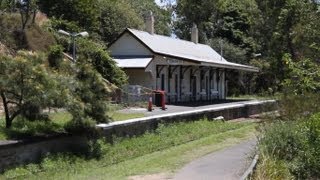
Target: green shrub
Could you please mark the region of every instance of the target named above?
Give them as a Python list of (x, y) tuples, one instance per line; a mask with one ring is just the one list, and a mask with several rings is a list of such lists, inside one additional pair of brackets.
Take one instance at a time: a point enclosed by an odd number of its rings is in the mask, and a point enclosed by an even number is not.
[(18, 117), (13, 123), (11, 128), (9, 129), (5, 128), (4, 122), (2, 120), (0, 127), (0, 129), (1, 133), (5, 135), (5, 138), (10, 139), (22, 139), (31, 138), (35, 136), (46, 136), (51, 134), (51, 135), (59, 133), (65, 132), (63, 125), (64, 124), (58, 124), (52, 121), (37, 121), (39, 120), (33, 121), (29, 121), (22, 117)]
[(51, 46), (49, 51), (48, 58), (49, 63), (50, 67), (56, 68), (59, 69), (63, 60), (63, 47), (59, 45), (53, 45), (55, 46)]
[(287, 167), (294, 176), (298, 179), (311, 179), (315, 178), (320, 177), (320, 113), (310, 116), (310, 118), (300, 119), (300, 121), (281, 122), (277, 122), (264, 128), (263, 137), (260, 142), (260, 146), (261, 152), (272, 159), (274, 159), (277, 161), (285, 161)]
[(315, 93), (309, 93), (305, 92), (304, 94), (283, 94), (279, 102), (279, 111), (282, 119), (288, 121), (298, 120), (302, 118), (310, 117), (311, 116), (315, 113), (320, 112), (320, 103), (319, 105), (320, 99), (320, 95)]
[(304, 129), (300, 129), (300, 128), (297, 122), (280, 122), (282, 121), (274, 123), (271, 125), (267, 125), (264, 130), (263, 136), (264, 136), (260, 144), (264, 147), (264, 150), (276, 157), (281, 157), (281, 159), (290, 161), (294, 159), (298, 154), (300, 150), (305, 147), (304, 146), (306, 141), (306, 137), (304, 131)]

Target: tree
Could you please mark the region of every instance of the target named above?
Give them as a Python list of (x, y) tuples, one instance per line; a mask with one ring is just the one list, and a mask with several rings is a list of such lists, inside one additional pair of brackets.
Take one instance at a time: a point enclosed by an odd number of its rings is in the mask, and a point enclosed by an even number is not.
[(54, 17), (56, 19), (69, 21), (75, 23), (83, 30), (89, 31), (92, 36), (98, 40), (102, 40), (106, 43), (110, 43), (126, 28), (144, 29), (144, 19), (148, 11), (153, 11), (156, 17), (155, 27), (158, 34), (163, 34), (170, 35), (171, 33), (170, 27), (171, 17), (170, 11), (158, 7), (153, 0), (77, 0), (52, 0), (48, 1), (39, 1), (40, 9), (50, 17)]
[(154, 16), (155, 16), (155, 30), (157, 34), (166, 35), (168, 36), (171, 35), (171, 17), (173, 12), (173, 8), (161, 8), (156, 4), (154, 0), (124, 0), (124, 2), (126, 2), (131, 5), (132, 8), (134, 9), (136, 13), (140, 15), (141, 19), (144, 20), (149, 14), (150, 11), (152, 11)]
[(0, 13), (5, 12), (14, 12), (16, 7), (16, 1), (14, 0), (0, 0)]
[(101, 37), (105, 42), (110, 43), (126, 28), (144, 29), (144, 21), (149, 12), (152, 11), (155, 17), (155, 29), (157, 34), (170, 35), (171, 33), (170, 25), (171, 19), (171, 11), (167, 9), (162, 9), (156, 5), (153, 0), (121, 0), (115, 1), (111, 0), (99, 1), (99, 5), (101, 8), (100, 12), (101, 12), (99, 20), (100, 20), (100, 33)]
[[(200, 32), (199, 37), (201, 43), (213, 45), (211, 42), (218, 38), (221, 38), (239, 49), (245, 53), (245, 60), (241, 63), (248, 63), (253, 53), (256, 52), (259, 46), (253, 39), (252, 30), (251, 30), (255, 23), (254, 18), (258, 12), (257, 6), (253, 0), (239, 1), (234, 2), (229, 0), (228, 1), (210, 0), (206, 1), (180, 0), (176, 8), (177, 16), (177, 20), (175, 23), (175, 32), (177, 36), (183, 39), (190, 39), (190, 30), (193, 23), (197, 23)], [(213, 47), (216, 49), (217, 44)], [(235, 58), (229, 60), (231, 61)]]
[(109, 95), (109, 85), (105, 83), (102, 77), (91, 64), (81, 60), (75, 65), (71, 65), (70, 62), (65, 62), (57, 69), (52, 69), (47, 66), (46, 57), (42, 54), (33, 53), (22, 51), (16, 57), (1, 55), (0, 60), (0, 93), (5, 112), (6, 127), (10, 128), (14, 119), (19, 115), (32, 120), (40, 120), (41, 111), (37, 112), (32, 111), (35, 106), (41, 109), (52, 108), (64, 108), (72, 114), (75, 124), (85, 126), (89, 122), (108, 122), (107, 110), (107, 103)]
[(129, 3), (122, 0), (118, 1), (108, 0), (107, 1), (103, 1), (100, 6), (101, 8), (101, 14), (99, 18), (100, 24), (100, 29), (99, 33), (101, 37), (101, 38), (104, 42), (109, 43), (116, 39), (122, 31), (126, 28), (144, 29), (143, 28), (143, 26), (144, 22), (140, 15), (136, 13), (136, 12), (131, 6)]
[(109, 55), (102, 45), (96, 43), (90, 40), (84, 39), (79, 39), (78, 43), (79, 47), (79, 61), (83, 62), (84, 63), (91, 64), (101, 75), (105, 79), (119, 87), (121, 87), (127, 83), (127, 77), (123, 70), (119, 68), (116, 64), (116, 63)]
[(261, 42), (262, 48), (259, 50), (264, 54), (266, 59), (271, 63), (270, 70), (275, 76), (273, 86), (279, 86), (279, 82), (283, 81), (288, 75), (284, 70), (285, 66), (282, 61), (283, 54), (289, 53), (294, 60), (295, 61), (307, 58), (318, 60), (319, 58), (319, 51), (315, 48), (320, 41), (319, 20), (319, 2), (318, 4), (314, 1), (284, 0), (264, 0), (262, 1), (256, 1), (259, 9), (261, 18), (259, 23), (260, 25), (255, 27), (256, 35), (255, 37), (256, 41)]
[[(255, 33), (254, 28), (257, 24), (256, 19), (259, 18), (259, 11), (254, 0), (237, 1), (227, 0), (203, 0), (199, 1), (191, 0), (179, 0), (176, 8), (177, 18), (174, 25), (174, 31), (179, 38), (186, 39), (190, 39), (191, 35), (190, 29), (193, 23), (196, 23), (199, 29), (199, 39), (201, 43), (209, 45), (218, 52), (223, 51), (223, 55), (228, 61), (245, 64), (249, 64), (251, 59), (253, 58), (252, 54), (259, 52), (260, 45), (254, 38)], [(229, 92), (234, 94), (245, 93), (249, 88), (245, 88), (249, 83), (247, 84), (242, 80), (247, 78), (229, 78)], [(243, 75), (238, 72), (227, 73), (232, 77), (240, 77)]]
[(48, 15), (50, 17), (54, 17), (58, 19), (61, 19), (69, 21), (74, 22), (80, 26), (88, 31), (98, 31), (99, 27), (98, 26), (98, 20), (100, 13), (100, 8), (97, 0), (48, 0), (50, 1), (44, 0), (40, 0), (38, 3), (41, 11)]
[(306, 58), (302, 59), (298, 61), (293, 61), (290, 54), (285, 54), (282, 61), (285, 67), (287, 78), (283, 80), (282, 85), (283, 86), (286, 93), (290, 92), (291, 93), (298, 94), (311, 93), (315, 93), (319, 91), (320, 89), (320, 81), (319, 83), (320, 75), (320, 67), (318, 63)]
[[(87, 119), (90, 118), (97, 122), (104, 123), (110, 120), (107, 114), (107, 105), (109, 94), (107, 84), (103, 80), (100, 74), (93, 68), (91, 64), (87, 64), (80, 60), (80, 63), (77, 64), (79, 70), (75, 78), (78, 80), (78, 85), (74, 92), (76, 96), (78, 101), (82, 103), (83, 109), (83, 117), (79, 117), (82, 119), (83, 118)], [(77, 114), (80, 112), (78, 110)], [(76, 117), (78, 116), (73, 116)]]
[(26, 114), (30, 111), (30, 105), (35, 105), (43, 108), (52, 107), (63, 107), (65, 104), (64, 100), (68, 99), (67, 88), (63, 83), (67, 80), (61, 76), (49, 73), (47, 71), (43, 64), (44, 56), (27, 52), (19, 52), (18, 56), (16, 57), (1, 55), (0, 62), (0, 92), (5, 112), (6, 127), (10, 128), (14, 119), (19, 115)]
[(35, 23), (35, 19), (38, 8), (37, 5), (37, 0), (21, 0), (17, 2), (17, 8), (18, 8), (20, 13), (22, 26), (22, 30), (24, 30), (31, 19), (31, 23)]

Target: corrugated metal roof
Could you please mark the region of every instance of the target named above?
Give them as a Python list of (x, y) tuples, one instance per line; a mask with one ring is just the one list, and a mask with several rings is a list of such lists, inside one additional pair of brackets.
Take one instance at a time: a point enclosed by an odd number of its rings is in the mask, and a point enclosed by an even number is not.
[(149, 57), (151, 58), (127, 58), (123, 57), (125, 58), (120, 58), (114, 59), (119, 67), (122, 68), (146, 68), (150, 62), (151, 62), (153, 58)]
[(222, 57), (214, 50), (210, 46), (189, 41), (184, 40), (176, 39), (169, 37), (155, 34), (151, 34), (147, 32), (128, 28), (129, 31), (140, 40), (154, 52), (160, 54), (172, 56), (174, 57), (197, 61), (204, 63), (209, 63), (213, 65), (222, 65), (227, 68), (244, 70), (247, 71), (251, 71), (255, 72), (259, 71), (258, 68), (253, 67), (229, 62)]

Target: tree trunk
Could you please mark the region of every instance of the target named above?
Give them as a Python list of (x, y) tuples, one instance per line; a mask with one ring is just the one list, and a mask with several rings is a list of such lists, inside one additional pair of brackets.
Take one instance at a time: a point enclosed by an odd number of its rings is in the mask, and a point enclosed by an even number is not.
[(1, 92), (1, 97), (2, 99), (5, 112), (5, 118), (6, 124), (6, 128), (10, 128), (12, 124), (12, 119), (10, 118), (10, 114), (8, 106), (8, 104), (5, 93), (3, 92)]
[(32, 24), (36, 23), (35, 22), (37, 13), (37, 10), (35, 10), (33, 11)]
[(11, 118), (7, 118), (6, 116), (6, 127), (7, 129), (11, 128), (12, 124), (12, 119)]

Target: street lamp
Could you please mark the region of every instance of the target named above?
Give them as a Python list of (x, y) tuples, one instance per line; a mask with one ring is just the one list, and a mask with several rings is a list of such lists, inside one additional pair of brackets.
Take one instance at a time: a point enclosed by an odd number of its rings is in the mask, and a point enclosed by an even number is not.
[(76, 43), (75, 41), (76, 37), (82, 36), (80, 37), (85, 37), (89, 36), (88, 32), (84, 31), (85, 32), (75, 33), (70, 33), (63, 30), (59, 30), (58, 33), (71, 37), (73, 45), (73, 61), (76, 62), (76, 46), (75, 42)]
[(255, 53), (254, 52), (253, 57), (261, 57), (263, 55), (260, 53)]

